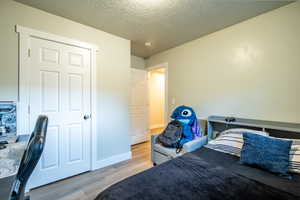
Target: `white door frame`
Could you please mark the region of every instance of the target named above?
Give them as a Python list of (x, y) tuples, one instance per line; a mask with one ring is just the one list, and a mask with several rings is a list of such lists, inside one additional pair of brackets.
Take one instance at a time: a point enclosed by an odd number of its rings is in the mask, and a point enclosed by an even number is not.
[[(168, 105), (168, 63), (166, 62), (164, 63), (163, 63), (156, 65), (148, 67), (147, 70), (148, 72), (158, 69), (163, 69), (161, 68), (165, 69), (165, 103), (164, 108), (165, 106), (164, 113), (164, 121), (165, 125), (167, 124), (169, 120), (168, 113), (168, 108), (169, 110)], [(150, 129), (150, 124), (149, 127)]]
[(30, 50), (31, 46), (30, 42), (30, 38), (37, 38), (69, 45), (87, 49), (91, 51), (91, 70), (90, 68), (91, 78), (90, 82), (91, 88), (91, 92), (90, 90), (91, 98), (91, 145), (90, 149), (91, 155), (91, 161), (90, 165), (92, 170), (97, 168), (96, 164), (97, 156), (96, 154), (97, 150), (97, 144), (96, 123), (97, 119), (96, 110), (96, 65), (96, 52), (98, 52), (98, 47), (94, 45), (60, 36), (53, 34), (40, 31), (21, 26), (16, 24), (16, 31), (19, 35), (19, 83), (18, 106), (18, 110), (17, 119), (18, 127), (17, 134), (19, 135), (30, 134), (29, 126), (30, 106), (29, 92), (30, 88), (29, 81), (30, 55)]

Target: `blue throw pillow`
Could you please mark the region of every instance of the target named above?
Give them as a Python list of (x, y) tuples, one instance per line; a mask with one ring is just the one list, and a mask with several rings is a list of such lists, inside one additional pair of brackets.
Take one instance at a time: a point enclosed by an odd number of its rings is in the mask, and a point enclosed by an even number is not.
[(288, 175), (289, 159), (289, 153), (291, 148), (292, 142), (291, 140), (286, 140), (275, 138), (263, 136), (257, 134), (247, 133), (243, 133), (244, 144), (242, 149), (241, 154), (240, 160), (242, 164), (245, 164), (258, 167), (267, 170), (271, 172), (276, 173), (283, 175)]

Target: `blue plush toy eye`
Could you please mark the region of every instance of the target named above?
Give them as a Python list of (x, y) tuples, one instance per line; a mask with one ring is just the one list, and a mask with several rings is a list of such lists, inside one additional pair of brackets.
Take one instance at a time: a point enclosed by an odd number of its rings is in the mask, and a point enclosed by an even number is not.
[(182, 116), (186, 117), (190, 117), (192, 114), (192, 112), (188, 109), (184, 109), (181, 113)]

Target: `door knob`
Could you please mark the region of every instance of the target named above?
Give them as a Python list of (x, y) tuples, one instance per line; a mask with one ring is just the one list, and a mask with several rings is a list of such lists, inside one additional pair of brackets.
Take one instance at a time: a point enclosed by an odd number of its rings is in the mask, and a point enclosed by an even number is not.
[(86, 120), (90, 119), (90, 115), (84, 115), (84, 120)]

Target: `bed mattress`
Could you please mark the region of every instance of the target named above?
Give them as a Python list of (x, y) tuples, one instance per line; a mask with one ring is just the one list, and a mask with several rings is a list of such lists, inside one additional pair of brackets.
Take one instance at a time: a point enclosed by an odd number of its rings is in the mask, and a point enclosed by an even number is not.
[(148, 200), (153, 199), (160, 200), (228, 200), (254, 200), (266, 200), (270, 199), (275, 200), (300, 200), (300, 174), (293, 174), (293, 178), (289, 180), (259, 169), (241, 165), (238, 157), (206, 148), (201, 148), (199, 150), (189, 153), (160, 165), (128, 178), (108, 188), (98, 195), (97, 200)]

